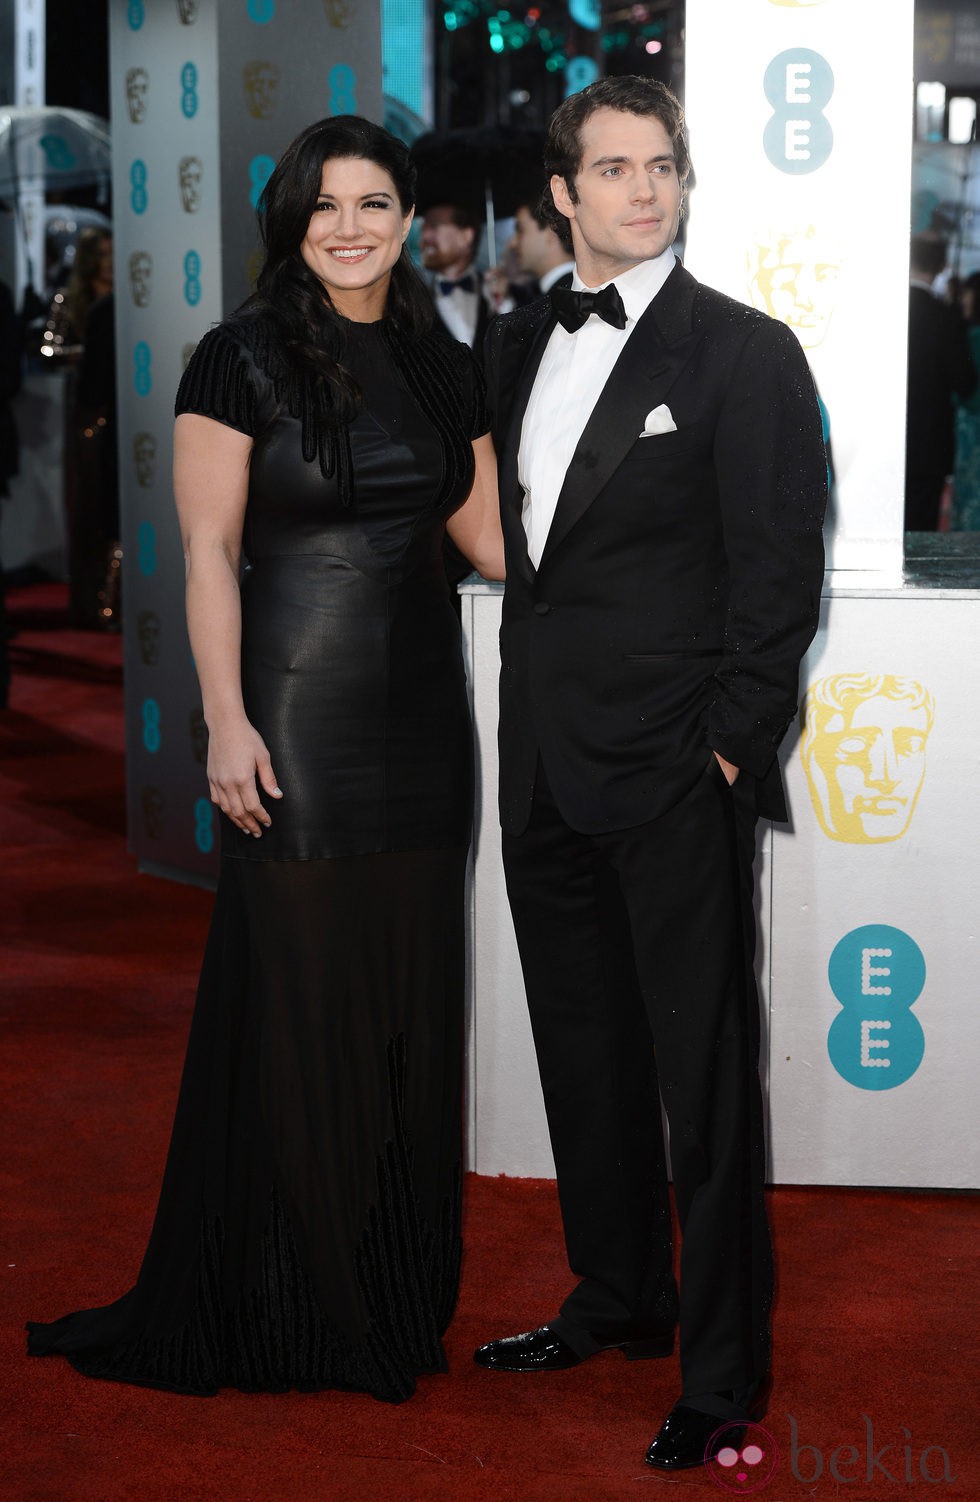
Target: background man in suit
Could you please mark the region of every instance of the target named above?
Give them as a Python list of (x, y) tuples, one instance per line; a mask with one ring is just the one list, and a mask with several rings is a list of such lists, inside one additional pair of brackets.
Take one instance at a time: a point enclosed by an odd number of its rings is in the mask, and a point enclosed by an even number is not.
[[(700, 1464), (718, 1426), (762, 1413), (768, 1372), (771, 1257), (765, 1207), (758, 1006), (753, 973), (752, 869), (756, 816), (786, 817), (775, 751), (796, 711), (799, 664), (817, 626), (827, 465), (812, 380), (799, 344), (783, 325), (698, 284), (672, 255), (690, 166), (677, 99), (656, 81), (624, 77), (602, 80), (566, 100), (551, 121), (545, 157), (555, 208), (570, 224), (577, 266), (573, 285), (493, 323), (488, 339), (488, 382), (494, 415), (508, 568), (501, 635), (500, 791), (504, 860), (555, 1158), (569, 1261), (580, 1280), (548, 1325), (480, 1347), (475, 1360), (487, 1367), (529, 1372), (567, 1367), (613, 1346), (634, 1357), (669, 1355), (679, 1313), (682, 1395), (653, 1440), (646, 1459), (664, 1470)], [(671, 1164), (683, 1240), (679, 1300), (674, 1278), (660, 1097), (669, 1118)]]
[(913, 235), (910, 245), (910, 271), (905, 498), (905, 530), (930, 531), (938, 529), (943, 487), (955, 464), (955, 395), (966, 400), (976, 387), (978, 375), (971, 356), (966, 323), (957, 309), (942, 302), (933, 291), (934, 282), (946, 266), (946, 245), (936, 235)]
[[(574, 261), (567, 220), (561, 219), (560, 232), (556, 231), (538, 195), (538, 199), (520, 204), (514, 215), (514, 230), (505, 248), (506, 264), (486, 272), (485, 287), (492, 297), (497, 314), (510, 312), (549, 292), (553, 286), (571, 287)], [(507, 268), (519, 274), (512, 280), (508, 277)]]
[(451, 336), (477, 350), (481, 350), (493, 310), (483, 288), (476, 261), (481, 224), (478, 216), (463, 203), (438, 203), (427, 208), (423, 216), (420, 240), (420, 252), (423, 269), (430, 274), (429, 282), (438, 319)]
[(511, 243), (518, 264), (533, 280), (533, 288), (539, 295), (548, 293), (557, 284), (570, 287), (574, 263), (568, 220), (563, 219), (557, 231), (540, 202), (518, 206), (515, 216), (515, 227)]

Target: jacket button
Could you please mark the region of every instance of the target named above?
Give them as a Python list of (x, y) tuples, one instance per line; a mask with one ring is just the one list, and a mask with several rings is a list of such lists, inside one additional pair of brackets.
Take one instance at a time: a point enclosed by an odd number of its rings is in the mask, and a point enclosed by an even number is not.
[(539, 601), (534, 604), (533, 608), (535, 613), (542, 616), (548, 614), (551, 608), (547, 602)]

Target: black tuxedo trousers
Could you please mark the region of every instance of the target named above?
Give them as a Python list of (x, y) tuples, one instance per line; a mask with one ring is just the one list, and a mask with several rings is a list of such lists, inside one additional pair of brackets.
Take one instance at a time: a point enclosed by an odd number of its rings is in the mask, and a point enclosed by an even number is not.
[(671, 1167), (682, 1237), (679, 1304), (683, 1390), (691, 1394), (746, 1386), (768, 1370), (772, 1266), (764, 1199), (763, 1115), (758, 1075), (759, 1013), (753, 967), (755, 924), (752, 885), (756, 814), (750, 778), (729, 786), (714, 756), (682, 801), (648, 824), (612, 833), (585, 835), (570, 829), (558, 810), (539, 764), (531, 821), (522, 836), (503, 836), (504, 863), (554, 1153), (568, 1256), (579, 1282), (561, 1308), (561, 1332), (577, 1349), (651, 1335), (672, 1323), (679, 1309), (672, 1265), (671, 1222), (660, 1100), (668, 1118)]

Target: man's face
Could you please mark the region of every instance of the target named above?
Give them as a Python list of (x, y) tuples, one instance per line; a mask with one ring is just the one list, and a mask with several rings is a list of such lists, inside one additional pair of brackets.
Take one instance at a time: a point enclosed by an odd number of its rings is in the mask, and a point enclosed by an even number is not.
[(550, 182), (556, 206), (570, 221), (577, 268), (585, 284), (596, 287), (639, 263), (657, 257), (671, 245), (677, 234), (683, 194), (677, 172), (672, 143), (660, 119), (604, 108), (593, 113), (581, 130), (582, 160), (574, 182), (577, 202), (573, 202), (565, 180), (555, 175)]
[(474, 230), (469, 226), (461, 227), (454, 222), (452, 206), (440, 205), (428, 209), (423, 218), (420, 239), (421, 260), (425, 269), (438, 273), (460, 273), (468, 267), (474, 255)]
[(825, 830), (832, 838), (851, 843), (875, 843), (899, 839), (907, 830), (924, 777), (929, 721), (925, 707), (911, 708), (909, 701), (875, 695), (851, 704), (846, 712), (833, 712), (816, 736), (806, 758), (806, 771), (814, 804)]
[(539, 225), (527, 207), (522, 206), (516, 211), (514, 232), (510, 244), (520, 268), (531, 275), (537, 277), (547, 270), (552, 261), (556, 238), (553, 231)]

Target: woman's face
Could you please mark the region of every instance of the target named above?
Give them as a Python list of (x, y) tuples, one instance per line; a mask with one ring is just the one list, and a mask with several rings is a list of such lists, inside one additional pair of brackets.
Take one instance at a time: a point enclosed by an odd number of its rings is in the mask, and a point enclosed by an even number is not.
[(412, 211), (403, 215), (394, 182), (387, 171), (365, 158), (330, 158), (323, 163), (319, 197), (300, 248), (303, 259), (323, 285), (336, 311), (357, 321), (372, 321), (382, 316), (392, 269), (398, 259), (412, 219)]

